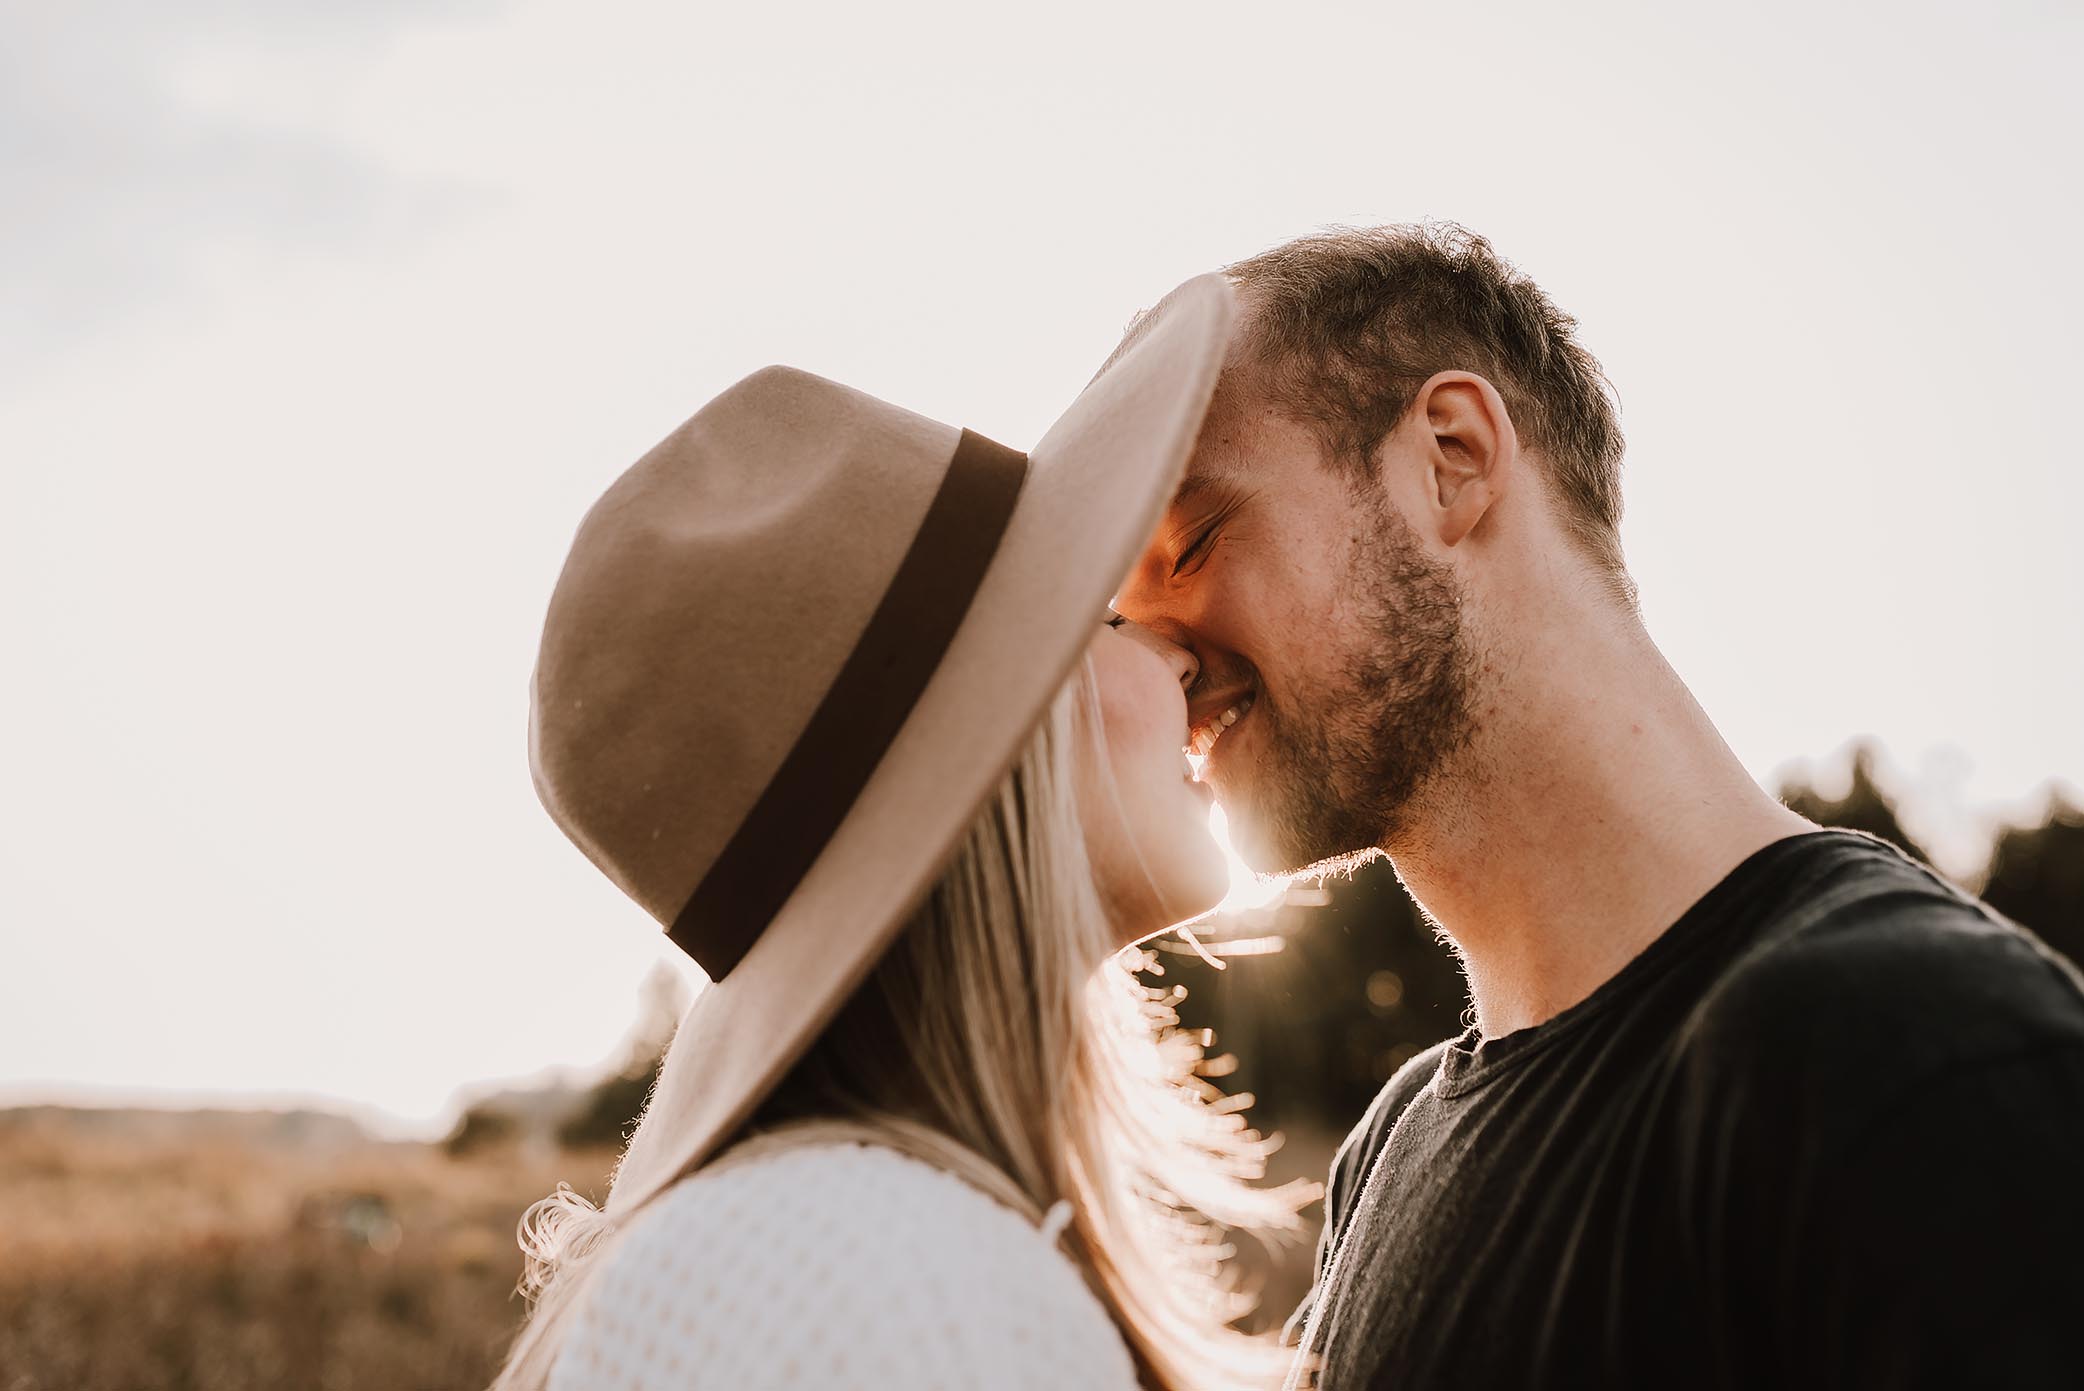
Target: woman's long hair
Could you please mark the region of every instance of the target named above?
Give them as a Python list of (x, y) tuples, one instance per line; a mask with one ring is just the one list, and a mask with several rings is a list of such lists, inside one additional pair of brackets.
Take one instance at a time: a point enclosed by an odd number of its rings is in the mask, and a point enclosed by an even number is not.
[[(1178, 1029), (1177, 990), (1152, 990), (1136, 977), (1143, 953), (1121, 951), (1087, 859), (1079, 808), (1080, 748), (1103, 739), (1090, 666), (1067, 682), (1019, 760), (975, 819), (935, 887), (878, 966), (755, 1115), (740, 1143), (711, 1164), (731, 1164), (771, 1147), (835, 1134), (883, 1142), (939, 1165), (1033, 1218), (1066, 1203), (1070, 1219), (1060, 1242), (1116, 1322), (1151, 1391), (1278, 1385), (1290, 1357), (1270, 1342), (1230, 1327), (1251, 1301), (1224, 1282), (1228, 1232), (1286, 1234), (1313, 1187), (1256, 1188), (1272, 1146), (1241, 1119), (1243, 1098), (1228, 1098), (1201, 1076), (1202, 1036)], [(535, 1314), (515, 1345), (493, 1391), (541, 1391), (592, 1270), (616, 1235), (603, 1215), (563, 1188), (523, 1216), (524, 1291), (536, 1297)]]

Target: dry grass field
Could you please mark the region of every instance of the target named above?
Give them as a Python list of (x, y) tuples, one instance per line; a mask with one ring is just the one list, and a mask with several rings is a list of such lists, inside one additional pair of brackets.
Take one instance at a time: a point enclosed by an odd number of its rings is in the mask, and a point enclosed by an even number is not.
[[(331, 1118), (270, 1118), (219, 1114), (54, 1112), (0, 1111), (0, 1391), (476, 1391), (487, 1384), (524, 1311), (513, 1290), (520, 1269), (513, 1228), (522, 1209), (562, 1180), (597, 1200), (603, 1195), (611, 1153), (507, 1146), (456, 1159), (438, 1146), (376, 1143)], [(1243, 1280), (1267, 1295), (1257, 1326), (1277, 1325), (1307, 1282), (1307, 1242), (1272, 1258), (1245, 1242)], [(1322, 1175), (1331, 1139), (1309, 1135), (1277, 1156), (1275, 1178)]]
[(433, 1146), (384, 1144), (327, 1134), (308, 1141), (256, 1138), (239, 1125), (80, 1126), (62, 1113), (14, 1113), (0, 1124), (0, 1391), (378, 1391), (484, 1387), (523, 1311), (512, 1292), (520, 1267), (512, 1230), (520, 1211), (561, 1179), (598, 1199), (610, 1164), (608, 1153), (494, 1152), (455, 1160)]

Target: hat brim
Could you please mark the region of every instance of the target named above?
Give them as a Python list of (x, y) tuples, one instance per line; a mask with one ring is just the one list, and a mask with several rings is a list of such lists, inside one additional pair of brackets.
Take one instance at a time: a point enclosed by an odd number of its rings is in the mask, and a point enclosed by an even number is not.
[(608, 1210), (626, 1214), (705, 1161), (741, 1126), (866, 976), (915, 910), (987, 797), (999, 785), (1093, 637), (1107, 602), (1145, 547), (1180, 479), (1216, 384), (1235, 315), (1233, 290), (1213, 273), (1187, 282), (1169, 295), (1030, 452), (1030, 473), (997, 552), (940, 665), (844, 822), (755, 945), (724, 980), (700, 990), (679, 1025), (646, 1112), (616, 1175)]

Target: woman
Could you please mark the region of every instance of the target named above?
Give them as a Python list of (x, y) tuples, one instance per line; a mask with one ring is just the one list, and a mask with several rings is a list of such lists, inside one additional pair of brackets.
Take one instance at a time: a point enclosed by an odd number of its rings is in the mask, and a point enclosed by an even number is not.
[(1196, 1072), (1201, 1050), (1130, 970), (1123, 948), (1215, 906), (1228, 877), (1184, 757), (1193, 657), (1104, 609), (1173, 489), (1207, 403), (1233, 315), (1228, 286), (1207, 276), (1168, 296), (1028, 457), (798, 372), (769, 368), (719, 397), (620, 479), (583, 524), (551, 605), (535, 681), (531, 750), (539, 792), (558, 823), (713, 977), (682, 1023), (602, 1213), (564, 1192), (532, 1208), (522, 1233), (538, 1304), (497, 1385), (501, 1388), (840, 1386), (1188, 1387), (1278, 1384), (1285, 1358), (1228, 1328), (1241, 1304), (1218, 1280), (1224, 1227), (1289, 1228), (1307, 1191), (1254, 1189), (1267, 1147)]

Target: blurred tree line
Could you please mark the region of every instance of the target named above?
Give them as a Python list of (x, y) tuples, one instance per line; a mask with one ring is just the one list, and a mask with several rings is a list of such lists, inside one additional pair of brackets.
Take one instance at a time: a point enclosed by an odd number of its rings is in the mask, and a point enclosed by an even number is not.
[(551, 1144), (567, 1150), (619, 1149), (633, 1130), (661, 1066), (665, 1050), (692, 996), (688, 986), (677, 968), (661, 960), (650, 970), (640, 987), (637, 1016), (607, 1075), (584, 1089), (543, 1088), (523, 1093), (501, 1092), (466, 1107), (442, 1144), (448, 1154), (459, 1159), (488, 1149)]
[[(2008, 827), (1997, 837), (1980, 881), (1962, 885), (1998, 912), (2025, 927), (2074, 962), (2084, 963), (2084, 810), (2054, 794), (2041, 825)], [(1840, 800), (1825, 799), (1809, 786), (1797, 783), (1782, 789), (1781, 798), (1791, 808), (1819, 824), (1862, 830), (1886, 840), (1928, 864), (1932, 857), (1900, 826), (1893, 802), (1879, 787), (1874, 776), (1875, 751), (1864, 743), (1853, 750), (1850, 788)]]
[[(1183, 944), (1169, 939), (1156, 944), (1157, 984), (1186, 986), (1182, 1025), (1213, 1030), (1221, 1060), (1210, 1071), (1228, 1091), (1254, 1093), (1253, 1121), (1259, 1128), (1334, 1138), (1356, 1122), (1382, 1083), (1409, 1057), (1465, 1028), (1469, 1003), (1458, 961), (1419, 911), (1386, 861), (1377, 861), (1349, 877), (1290, 892), (1287, 902), (1210, 924), (1217, 952), (1238, 951), (1223, 970), (1214, 969)], [(2008, 828), (1997, 838), (1981, 882), (1963, 885), (2075, 961), (2084, 961), (2084, 811), (2056, 797), (2040, 825)], [(644, 986), (640, 1017), (619, 1068), (584, 1094), (555, 1127), (556, 1142), (571, 1148), (619, 1145), (634, 1125), (687, 996), (677, 973), (662, 967)], [(1930, 856), (1900, 824), (1893, 802), (1876, 781), (1872, 748), (1854, 749), (1849, 789), (1835, 799), (1800, 781), (1781, 788), (1782, 801), (1818, 824), (1851, 828), (1881, 837), (1929, 864)], [(455, 1152), (514, 1138), (515, 1123), (490, 1102), (466, 1112), (449, 1144)]]

